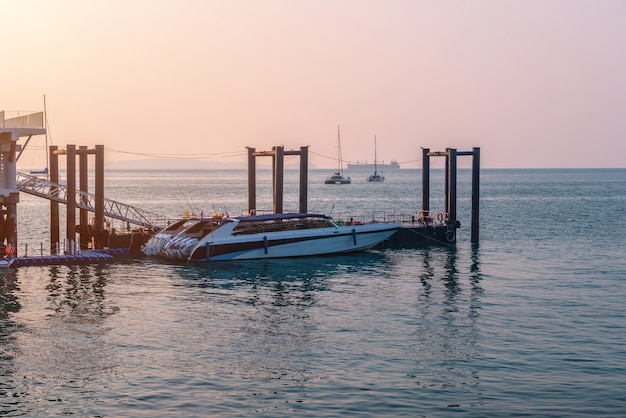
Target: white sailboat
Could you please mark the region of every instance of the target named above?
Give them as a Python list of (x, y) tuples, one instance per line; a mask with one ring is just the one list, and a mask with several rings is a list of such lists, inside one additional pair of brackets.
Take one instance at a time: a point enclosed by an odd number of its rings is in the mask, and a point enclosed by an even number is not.
[(340, 129), (338, 124), (338, 170), (325, 180), (325, 184), (351, 184), (351, 180), (349, 176), (347, 177), (343, 176), (343, 170), (342, 166), (343, 166), (341, 153), (340, 134)]
[(376, 139), (376, 135), (375, 138), (375, 148), (374, 169), (374, 173), (368, 176), (367, 179), (368, 182), (383, 182), (385, 179), (385, 177), (377, 172), (377, 160), (376, 162), (377, 157), (377, 153), (376, 148), (377, 150)]

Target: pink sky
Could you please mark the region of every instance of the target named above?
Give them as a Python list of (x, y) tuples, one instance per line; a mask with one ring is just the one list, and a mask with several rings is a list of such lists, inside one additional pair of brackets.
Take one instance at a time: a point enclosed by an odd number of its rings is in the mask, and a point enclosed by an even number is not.
[(108, 161), (142, 158), (157, 155), (205, 157), (215, 161), (245, 161), (245, 146), (265, 151), (278, 144), (292, 150), (310, 144), (312, 165), (335, 168), (337, 125), (341, 125), (343, 160), (374, 160), (374, 135), (378, 140), (378, 161), (396, 159), (406, 167), (420, 167), (420, 147), (469, 149), (480, 146), (482, 167), (626, 167), (626, 0), (469, 1), (273, 0), (223, 1), (201, 0), (117, 0), (98, 2), (75, 0), (0, 0), (3, 67), (0, 83), (0, 110), (42, 110), (45, 94), (51, 137), (56, 146), (104, 144)]

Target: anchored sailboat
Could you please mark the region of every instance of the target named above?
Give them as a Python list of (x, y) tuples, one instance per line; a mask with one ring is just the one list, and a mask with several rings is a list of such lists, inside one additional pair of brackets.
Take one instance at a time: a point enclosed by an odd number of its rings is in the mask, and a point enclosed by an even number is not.
[(325, 184), (351, 184), (351, 180), (349, 176), (344, 178), (343, 173), (341, 152), (340, 135), (339, 124), (338, 126), (338, 170), (332, 175), (325, 180)]
[(368, 182), (383, 182), (385, 178), (385, 177), (377, 172), (377, 160), (376, 162), (377, 157), (377, 153), (376, 148), (377, 150), (376, 139), (376, 135), (375, 138), (375, 148), (374, 169), (374, 173), (368, 176), (367, 179)]

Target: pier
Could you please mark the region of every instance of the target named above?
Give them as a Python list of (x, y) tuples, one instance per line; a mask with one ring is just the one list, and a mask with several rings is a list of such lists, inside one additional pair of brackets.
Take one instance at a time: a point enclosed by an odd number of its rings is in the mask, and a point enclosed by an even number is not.
[[(15, 257), (12, 266), (101, 263), (139, 254), (141, 245), (154, 233), (167, 225), (168, 217), (105, 198), (104, 187), (104, 145), (94, 147), (67, 145), (63, 150), (54, 145), (48, 148), (49, 165), (43, 172), (45, 177), (17, 172), (16, 163), (24, 148), (17, 142), (26, 136), (25, 147), (33, 136), (46, 134), (44, 112), (10, 112), (0, 111), (0, 252), (8, 246)], [(373, 214), (371, 218), (358, 220), (362, 222), (380, 221), (401, 223), (402, 228), (383, 245), (387, 247), (401, 247), (409, 245), (454, 244), (457, 238), (457, 230), (461, 225), (457, 218), (457, 157), (472, 156), (472, 196), (471, 243), (477, 243), (479, 239), (479, 202), (480, 148), (474, 148), (470, 151), (459, 151), (454, 148), (434, 152), (422, 147), (422, 174), (421, 207), (415, 214), (396, 214), (392, 212)], [(276, 146), (270, 151), (260, 151), (248, 146), (248, 213), (256, 213), (256, 157), (272, 157), (272, 209), (274, 213), (283, 213), (284, 158), (287, 154), (300, 156), (299, 199), (299, 212), (307, 213), (308, 187), (308, 145), (296, 150), (286, 151), (283, 146)], [(50, 237), (49, 256), (32, 256), (17, 254), (17, 206), (21, 191), (50, 201)], [(433, 211), (430, 207), (430, 158), (445, 157), (444, 209)], [(91, 155), (95, 157), (95, 193), (88, 191), (88, 159)], [(59, 204), (67, 205), (66, 236), (60, 237)], [(109, 230), (109, 219), (122, 220), (127, 226), (125, 231)], [(64, 184), (59, 180), (59, 157), (65, 157), (67, 178)], [(355, 221), (356, 217), (348, 220), (336, 219), (338, 223)]]
[[(92, 150), (85, 146), (67, 145), (65, 149), (60, 149), (56, 146), (49, 146), (49, 167), (36, 175), (25, 174), (17, 171), (16, 164), (23, 151), (33, 136), (46, 134), (45, 117), (44, 112), (0, 111), (0, 251), (10, 253), (15, 257), (12, 266), (52, 264), (77, 264), (112, 261), (122, 253), (128, 254), (139, 248), (149, 234), (164, 227), (167, 221), (167, 217), (104, 198), (104, 145), (97, 145)], [(20, 191), (46, 199), (50, 202), (50, 239), (49, 256), (31, 256), (18, 254), (17, 223), (17, 209)], [(88, 156), (95, 156), (95, 190), (93, 194), (88, 192)], [(66, 237), (60, 237), (59, 204), (67, 205)], [(127, 226), (127, 231), (113, 231), (108, 228), (108, 219), (122, 220)], [(59, 156), (65, 156), (67, 177), (64, 185), (59, 180)], [(25, 137), (24, 149), (17, 141)], [(77, 209), (80, 223), (76, 224)], [(131, 231), (131, 225), (135, 226), (135, 231)], [(93, 215), (90, 221), (89, 213)]]
[(130, 258), (129, 249), (116, 248), (114, 249), (93, 250), (81, 251), (80, 253), (72, 254), (43, 255), (39, 256), (23, 256), (12, 259), (10, 266), (15, 268), (20, 267), (58, 265), (74, 265), (95, 264), (110, 263), (116, 261), (124, 260)]
[[(360, 222), (376, 221), (401, 223), (403, 227), (386, 242), (384, 246), (399, 247), (410, 245), (455, 244), (457, 237), (457, 230), (462, 225), (457, 219), (457, 157), (462, 156), (472, 156), (471, 243), (479, 243), (479, 200), (480, 178), (480, 147), (475, 147), (470, 151), (459, 151), (455, 148), (448, 148), (444, 151), (431, 152), (429, 148), (422, 148), (422, 179), (421, 208), (416, 215), (398, 214), (390, 212), (361, 217)], [(258, 151), (254, 148), (248, 147), (248, 211), (252, 214), (256, 209), (256, 157), (265, 156), (272, 157), (273, 213), (283, 213), (283, 204), (284, 155), (300, 155), (300, 181), (299, 212), (307, 213), (308, 147), (301, 147), (299, 151), (285, 151), (283, 146), (274, 146), (271, 151)], [(445, 157), (444, 208), (440, 211), (431, 211), (430, 206), (430, 157)], [(338, 219), (340, 223), (348, 220)]]

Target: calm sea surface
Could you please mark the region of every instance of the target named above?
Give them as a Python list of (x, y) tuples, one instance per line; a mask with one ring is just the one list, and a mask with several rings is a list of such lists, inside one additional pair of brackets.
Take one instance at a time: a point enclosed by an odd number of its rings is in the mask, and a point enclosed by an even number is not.
[[(105, 417), (169, 416), (370, 416), (484, 417), (489, 416), (625, 416), (626, 409), (626, 170), (483, 170), (481, 176), (481, 243), (470, 245), (470, 170), (459, 173), (458, 208), (462, 225), (456, 246), (371, 251), (343, 256), (198, 265), (174, 264), (148, 259), (98, 266), (29, 267), (0, 272), (0, 415), (37, 417), (67, 415)], [(185, 210), (238, 213), (247, 206), (247, 171), (206, 171), (110, 171), (105, 181), (106, 197), (169, 216), (180, 216)], [(309, 210), (335, 214), (391, 210), (415, 214), (420, 204), (420, 170), (385, 171), (386, 183), (366, 184), (366, 172), (350, 172), (354, 184), (341, 186), (322, 184), (331, 170), (312, 170), (309, 176)], [(19, 252), (48, 252), (48, 201), (22, 194), (18, 210)], [(258, 171), (258, 208), (271, 208), (271, 172)], [(298, 208), (297, 171), (288, 171), (285, 186), (285, 209)], [(443, 174), (433, 169), (431, 209), (443, 209)]]

